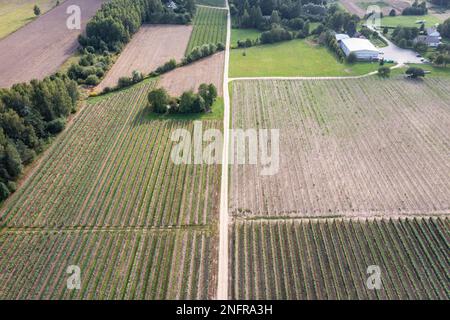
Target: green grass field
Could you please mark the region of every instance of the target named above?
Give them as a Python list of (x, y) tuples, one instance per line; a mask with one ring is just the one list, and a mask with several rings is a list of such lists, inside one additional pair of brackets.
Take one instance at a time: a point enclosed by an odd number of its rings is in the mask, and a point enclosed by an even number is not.
[(425, 25), (426, 27), (430, 27), (436, 24), (441, 22), (438, 18), (432, 15), (425, 15), (423, 16), (406, 16), (386, 17), (382, 18), (381, 22), (382, 26), (389, 26), (394, 27), (398, 26), (411, 27), (420, 27), (420, 25), (415, 22), (421, 20), (426, 20)]
[(232, 47), (236, 47), (237, 45), (238, 40), (247, 40), (245, 39), (257, 40), (260, 36), (262, 32), (256, 29), (248, 29), (232, 28), (231, 31), (231, 43)]
[[(32, 21), (36, 18), (33, 11), (34, 5), (38, 5), (41, 10), (41, 14), (43, 14), (52, 8), (56, 5), (57, 0), (0, 0), (0, 39), (12, 33), (26, 24)], [(61, 4), (64, 0), (60, 0)]]
[[(230, 77), (251, 77), (274, 76), (352, 76), (365, 74), (378, 69), (378, 63), (357, 63), (353, 65), (341, 64), (335, 58), (325, 47), (317, 46), (308, 41), (295, 39), (291, 41), (267, 45), (257, 46), (246, 49), (235, 49), (230, 52)], [(246, 56), (242, 55), (245, 50)]]
[(223, 9), (219, 9), (202, 7), (197, 7), (197, 11), (193, 23), (193, 29), (189, 43), (186, 52), (187, 53), (191, 52), (192, 49), (203, 44), (216, 44), (220, 42), (225, 44), (226, 38), (227, 11)]
[(211, 6), (220, 7), (225, 7), (225, 1), (223, 0), (196, 0), (196, 4), (201, 5)]

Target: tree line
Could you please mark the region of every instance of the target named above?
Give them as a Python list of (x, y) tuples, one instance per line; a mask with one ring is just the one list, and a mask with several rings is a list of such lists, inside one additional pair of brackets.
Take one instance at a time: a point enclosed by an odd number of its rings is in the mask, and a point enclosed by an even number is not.
[(0, 201), (6, 199), (10, 193), (14, 192), (16, 188), (15, 182), (23, 171), (23, 167), (32, 162), (36, 155), (43, 151), (46, 144), (50, 141), (52, 137), (64, 129), (66, 120), (70, 113), (75, 111), (79, 94), (77, 84), (65, 75), (57, 74), (40, 81), (34, 79), (29, 83), (14, 84), (10, 89), (0, 89)]

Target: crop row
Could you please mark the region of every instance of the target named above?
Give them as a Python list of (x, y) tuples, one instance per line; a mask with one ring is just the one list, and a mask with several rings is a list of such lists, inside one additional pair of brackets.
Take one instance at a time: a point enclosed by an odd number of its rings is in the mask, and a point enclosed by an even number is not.
[(450, 99), (450, 92), (444, 88), (450, 86), (448, 79), (430, 79), (419, 83), (398, 79), (385, 81), (375, 78), (366, 78), (362, 80), (262, 80), (233, 82), (232, 128), (257, 129), (278, 129), (280, 134), (279, 147), (279, 169), (275, 175), (260, 177), (261, 165), (233, 165), (231, 169), (230, 210), (233, 215), (259, 216), (264, 215), (313, 217), (335, 215), (357, 216), (361, 214), (377, 216), (386, 215), (433, 213), (439, 214), (450, 212), (450, 180), (443, 174), (450, 169), (448, 138), (450, 134), (450, 110), (447, 103)]
[[(212, 269), (215, 265), (210, 261), (215, 261), (214, 240), (209, 231), (189, 231), (185, 230), (163, 231), (150, 230), (130, 231), (109, 231), (105, 230), (83, 231), (8, 231), (0, 236), (0, 299), (202, 299), (211, 298), (215, 288)], [(67, 281), (70, 276), (66, 271), (69, 266), (78, 266), (80, 270), (81, 289), (71, 291), (67, 286)]]
[[(230, 266), (230, 298), (237, 299), (448, 299), (450, 295), (448, 286), (449, 268), (448, 248), (449, 244), (448, 229), (450, 225), (448, 218), (428, 218), (382, 219), (334, 219), (270, 220), (266, 221), (258, 220), (237, 221), (231, 231)], [(372, 289), (367, 286), (367, 281), (371, 273), (367, 274), (368, 266), (379, 266), (381, 285), (379, 289)]]
[(221, 43), (225, 45), (227, 29), (226, 31), (227, 19), (227, 11), (223, 9), (210, 8), (206, 7), (197, 7), (196, 15), (195, 15), (193, 23), (193, 29), (189, 43), (186, 51), (187, 53), (191, 52), (193, 48), (206, 44), (214, 44)]
[[(38, 168), (4, 207), (2, 217), (5, 224), (10, 227), (35, 226), (48, 227), (135, 226), (206, 225), (217, 210), (218, 194), (220, 175), (220, 165), (176, 165), (171, 158), (171, 151), (176, 142), (171, 142), (171, 136), (174, 130), (179, 129), (193, 130), (193, 123), (189, 121), (171, 120), (150, 120), (146, 112), (146, 95), (154, 83), (147, 83), (141, 86), (122, 92), (91, 105), (86, 106), (67, 131), (55, 143)], [(220, 121), (204, 121), (204, 128), (220, 128)]]

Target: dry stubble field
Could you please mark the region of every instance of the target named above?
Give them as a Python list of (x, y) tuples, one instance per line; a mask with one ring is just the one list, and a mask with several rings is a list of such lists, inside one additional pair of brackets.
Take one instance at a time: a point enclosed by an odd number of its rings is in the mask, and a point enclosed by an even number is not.
[[(0, 41), (0, 87), (8, 87), (16, 83), (23, 82), (27, 82), (33, 79), (40, 79), (56, 72), (61, 65), (75, 52), (78, 46), (78, 36), (84, 29), (87, 22), (96, 12), (100, 7), (104, 0), (67, 0), (57, 7)], [(69, 30), (66, 25), (67, 16), (66, 10), (69, 5), (77, 5), (81, 8), (82, 16), (82, 30)]]
[(192, 32), (192, 26), (184, 25), (143, 25), (140, 29), (133, 37), (131, 41), (127, 45), (114, 65), (102, 81), (96, 88), (96, 91), (100, 92), (106, 87), (114, 87), (117, 85), (119, 78), (125, 76), (130, 77), (133, 71), (137, 70), (146, 75), (173, 58), (179, 63), (183, 57)]
[(431, 78), (424, 81), (409, 81), (402, 79), (386, 80), (370, 77), (362, 80), (311, 80), (305, 81), (273, 80), (237, 81), (233, 82), (232, 128), (271, 128), (280, 129), (280, 168), (278, 173), (272, 176), (260, 176), (258, 166), (235, 165), (231, 167), (230, 213), (234, 216), (258, 217), (263, 216), (313, 217), (318, 216), (393, 216), (450, 213), (450, 147), (448, 138), (450, 134), (450, 81), (446, 79)]

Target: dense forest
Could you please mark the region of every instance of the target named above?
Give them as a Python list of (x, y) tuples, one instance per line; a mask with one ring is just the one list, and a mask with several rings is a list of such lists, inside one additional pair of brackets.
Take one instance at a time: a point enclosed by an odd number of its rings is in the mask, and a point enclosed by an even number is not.
[(77, 84), (64, 75), (56, 75), (40, 81), (34, 80), (27, 84), (16, 84), (10, 89), (0, 89), (0, 201), (8, 197), (10, 193), (15, 191), (16, 187), (15, 182), (22, 172), (24, 165), (31, 163), (38, 153), (42, 152), (45, 145), (51, 137), (64, 129), (67, 116), (75, 110), (78, 98), (78, 91)]

